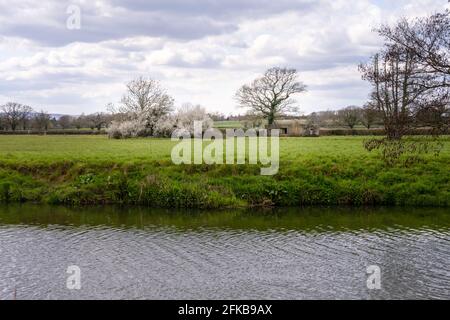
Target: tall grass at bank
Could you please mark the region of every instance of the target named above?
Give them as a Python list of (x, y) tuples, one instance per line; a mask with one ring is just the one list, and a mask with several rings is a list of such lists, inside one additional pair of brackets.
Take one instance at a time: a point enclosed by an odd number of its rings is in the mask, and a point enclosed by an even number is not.
[(376, 153), (368, 153), (363, 147), (363, 137), (283, 138), (280, 143), (280, 173), (272, 177), (260, 176), (260, 166), (248, 165), (185, 165), (177, 166), (172, 163), (170, 156), (172, 148), (176, 143), (169, 140), (151, 139), (111, 140), (101, 136), (0, 136), (0, 202), (32, 202), (62, 204), (101, 204), (112, 203), (135, 204), (163, 207), (213, 208), (259, 206), (350, 205), (450, 206), (450, 138), (443, 138), (444, 148), (439, 157), (425, 156), (423, 161), (408, 167), (399, 166), (387, 167)]

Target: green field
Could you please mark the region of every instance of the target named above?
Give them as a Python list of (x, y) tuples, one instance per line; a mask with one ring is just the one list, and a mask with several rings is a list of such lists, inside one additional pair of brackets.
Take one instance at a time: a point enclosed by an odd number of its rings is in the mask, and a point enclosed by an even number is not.
[(377, 205), (450, 206), (450, 138), (443, 138), (444, 148), (439, 157), (427, 156), (421, 162), (408, 167), (388, 167), (379, 158), (378, 153), (369, 153), (363, 149), (363, 137), (283, 138), (280, 147), (281, 161), (279, 174), (273, 177), (264, 177), (259, 174), (260, 166), (240, 165), (187, 165), (177, 166), (172, 163), (170, 155), (174, 142), (162, 139), (111, 140), (103, 136), (0, 136), (0, 202), (22, 202), (26, 201), (65, 204), (95, 204), (114, 203), (137, 204), (161, 207), (185, 207), (208, 208), (259, 206), (346, 205)]
[(242, 128), (242, 123), (239, 121), (215, 121), (214, 123), (214, 127), (217, 128), (221, 129), (234, 128)]

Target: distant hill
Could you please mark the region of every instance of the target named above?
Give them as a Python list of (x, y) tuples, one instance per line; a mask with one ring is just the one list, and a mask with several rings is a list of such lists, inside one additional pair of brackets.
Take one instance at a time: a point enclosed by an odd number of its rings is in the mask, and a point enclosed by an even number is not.
[(56, 118), (54, 119), (59, 120), (62, 116), (66, 116), (63, 114), (50, 114), (51, 119), (52, 118)]
[[(56, 118), (54, 119), (58, 120), (63, 116), (65, 116), (65, 114), (49, 114), (51, 119)], [(40, 113), (38, 112), (33, 112), (35, 113), (31, 113), (31, 117), (35, 117), (34, 116)]]

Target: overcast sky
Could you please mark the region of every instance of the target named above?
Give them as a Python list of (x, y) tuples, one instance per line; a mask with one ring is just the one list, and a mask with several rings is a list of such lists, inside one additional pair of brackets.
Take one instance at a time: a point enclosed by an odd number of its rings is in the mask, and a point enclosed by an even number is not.
[[(308, 86), (308, 92), (298, 97), (300, 109), (306, 113), (364, 103), (368, 95), (368, 85), (361, 80), (357, 64), (364, 61), (380, 47), (380, 39), (370, 30), (382, 23), (391, 23), (401, 16), (421, 16), (448, 8), (447, 0), (237, 0), (89, 0), (83, 1), (39, 0), (0, 0), (0, 103), (15, 101), (54, 113), (76, 114), (103, 111), (108, 102), (118, 103), (124, 90), (124, 83), (140, 75), (148, 76), (160, 80), (179, 105), (188, 102), (204, 105), (208, 110), (229, 113), (241, 113), (232, 97), (240, 86), (256, 77), (272, 66), (286, 66), (298, 68), (301, 80)], [(67, 28), (68, 5), (77, 5), (81, 10), (81, 26), (80, 30)]]

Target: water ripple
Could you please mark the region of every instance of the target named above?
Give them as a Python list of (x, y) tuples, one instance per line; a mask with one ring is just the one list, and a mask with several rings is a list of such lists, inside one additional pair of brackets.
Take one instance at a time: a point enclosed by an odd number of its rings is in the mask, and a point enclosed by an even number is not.
[[(0, 224), (0, 299), (11, 299), (16, 288), (18, 298), (33, 299), (313, 299), (450, 299), (450, 228), (435, 223), (414, 227), (397, 224), (382, 228), (335, 228), (324, 224), (308, 229), (269, 228), (264, 230), (208, 227), (182, 229), (168, 225), (147, 224), (142, 227), (96, 225), (66, 226), (47, 224), (43, 226), (20, 224)], [(366, 289), (366, 266), (377, 264), (382, 268), (382, 290), (376, 292)], [(81, 267), (83, 283), (82, 290), (76, 292), (65, 289), (67, 267), (74, 264)]]

